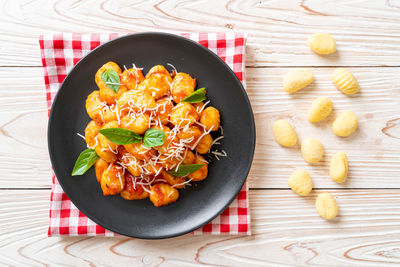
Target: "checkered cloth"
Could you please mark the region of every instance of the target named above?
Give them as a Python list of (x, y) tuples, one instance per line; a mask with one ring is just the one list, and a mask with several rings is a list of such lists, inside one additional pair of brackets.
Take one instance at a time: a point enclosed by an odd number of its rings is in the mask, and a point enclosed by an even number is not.
[[(41, 35), (39, 41), (46, 88), (46, 98), (49, 113), (54, 98), (63, 80), (76, 63), (93, 49), (103, 43), (104, 43), (121, 35), (115, 33), (107, 34), (80, 34), (63, 33), (57, 34)], [(93, 236), (115, 236), (116, 234), (94, 223), (78, 210), (63, 191), (57, 179), (53, 173), (51, 198), (49, 236), (78, 236), (82, 235)], [(206, 47), (223, 59), (235, 73), (239, 79), (245, 85), (244, 71), (245, 67), (245, 49), (246, 35), (239, 33), (228, 32), (226, 33), (199, 33), (181, 34), (185, 37), (197, 42)], [(194, 235), (209, 234), (250, 234), (250, 219), (247, 195), (247, 188), (246, 183), (236, 198), (229, 207), (211, 222), (201, 228), (194, 231)]]

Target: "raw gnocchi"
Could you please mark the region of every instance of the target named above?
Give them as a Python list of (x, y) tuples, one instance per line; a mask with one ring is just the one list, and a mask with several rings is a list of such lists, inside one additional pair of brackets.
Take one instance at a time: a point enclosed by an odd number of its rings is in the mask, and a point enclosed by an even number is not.
[(342, 137), (346, 137), (353, 133), (357, 128), (358, 126), (358, 121), (356, 116), (353, 111), (347, 110), (339, 114), (339, 115), (335, 120), (332, 125), (332, 129), (334, 133), (338, 136)]
[(290, 147), (294, 146), (297, 142), (298, 138), (296, 133), (291, 124), (285, 120), (278, 120), (274, 122), (273, 128), (273, 132), (276, 142), (282, 146), (289, 147)]
[(304, 88), (310, 84), (314, 81), (314, 77), (312, 73), (309, 69), (301, 68), (297, 69), (293, 69), (286, 73), (286, 74), (283, 79), (283, 87), (284, 91), (290, 94), (294, 93)]
[(338, 206), (335, 199), (331, 194), (327, 193), (322, 193), (317, 196), (315, 204), (316, 209), (319, 215), (323, 218), (327, 220), (328, 220), (332, 219), (336, 217), (338, 213)]
[(314, 138), (308, 138), (304, 140), (303, 140), (301, 144), (301, 149), (302, 155), (305, 161), (312, 164), (319, 162), (323, 157), (324, 153), (324, 149), (323, 146), (320, 141)]
[(293, 172), (289, 179), (288, 184), (289, 186), (293, 191), (301, 196), (306, 196), (311, 192), (313, 185), (312, 180), (310, 176), (307, 171), (301, 169)]
[(346, 154), (343, 152), (338, 152), (332, 158), (331, 157), (329, 174), (332, 179), (333, 180), (338, 183), (342, 183), (346, 181), (348, 170), (348, 160)]
[(333, 108), (333, 104), (331, 100), (329, 98), (323, 97), (317, 97), (312, 103), (308, 111), (307, 115), (307, 119), (311, 122), (318, 122), (326, 118), (331, 112)]
[(331, 54), (335, 52), (336, 50), (336, 42), (334, 38), (330, 35), (326, 33), (316, 33), (311, 36), (310, 36), (308, 40), (308, 44), (311, 50), (318, 54), (325, 55)]
[(359, 91), (360, 87), (358, 82), (351, 72), (344, 68), (337, 68), (333, 71), (332, 76), (332, 80), (335, 85), (341, 92), (345, 94), (350, 95), (357, 93)]

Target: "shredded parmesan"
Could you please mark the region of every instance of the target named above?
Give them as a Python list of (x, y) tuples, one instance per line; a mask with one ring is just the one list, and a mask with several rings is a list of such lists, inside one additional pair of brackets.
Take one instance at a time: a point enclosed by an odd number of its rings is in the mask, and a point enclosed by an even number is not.
[(210, 152), (215, 155), (213, 156), (215, 156), (217, 160), (220, 160), (219, 156), (220, 157), (226, 157), (227, 155), (227, 153), (223, 150), (220, 151), (217, 150)]
[(78, 136), (85, 140), (87, 140), (84, 138), (86, 137), (80, 134), (81, 133), (76, 133)]
[(216, 144), (219, 145), (220, 143), (221, 142), (217, 142), (225, 137), (224, 136), (220, 136), (215, 139), (213, 141), (208, 152), (210, 152), (212, 146)]
[(208, 101), (204, 103), (204, 104), (201, 108), (199, 112), (198, 110), (198, 115), (199, 113), (200, 115), (205, 108), (210, 102), (210, 100), (208, 100)]
[(196, 144), (192, 145), (191, 150), (194, 150), (195, 148), (204, 136), (208, 134), (212, 131), (213, 127), (213, 126), (207, 131), (203, 132), (203, 133), (198, 139), (195, 143)]
[(109, 171), (112, 165), (113, 164), (109, 164), (107, 168), (107, 171)]
[(185, 182), (173, 185), (172, 187), (176, 187), (189, 184), (192, 180), (193, 179), (189, 179), (185, 181)]
[(146, 186), (142, 186), (143, 190), (150, 194), (152, 194), (152, 193), (148, 188), (147, 190)]
[(171, 67), (175, 72), (175, 73), (179, 73), (178, 72), (174, 65), (173, 65), (169, 63), (166, 64)]
[(125, 84), (116, 83), (110, 82), (105, 82), (105, 84), (110, 85), (108, 84), (113, 85), (120, 85), (121, 86)]

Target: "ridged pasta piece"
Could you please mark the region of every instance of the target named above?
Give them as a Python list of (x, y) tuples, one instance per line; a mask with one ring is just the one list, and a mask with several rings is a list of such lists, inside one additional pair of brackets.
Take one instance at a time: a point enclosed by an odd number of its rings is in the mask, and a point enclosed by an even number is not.
[(317, 97), (312, 103), (308, 111), (307, 115), (307, 119), (311, 122), (317, 122), (322, 120), (328, 116), (331, 112), (333, 108), (333, 104), (331, 100), (329, 98), (323, 97)]
[(360, 88), (358, 82), (351, 72), (344, 68), (337, 68), (333, 71), (332, 76), (332, 80), (335, 85), (341, 92), (345, 94), (350, 95), (354, 94), (358, 92)]

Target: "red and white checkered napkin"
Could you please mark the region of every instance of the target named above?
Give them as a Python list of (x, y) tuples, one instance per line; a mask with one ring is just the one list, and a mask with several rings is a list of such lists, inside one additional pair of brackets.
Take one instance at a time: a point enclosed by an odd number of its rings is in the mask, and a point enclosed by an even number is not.
[[(72, 34), (62, 33), (60, 34), (52, 34), (40, 36), (39, 40), (46, 88), (46, 96), (49, 113), (55, 95), (67, 74), (78, 61), (96, 47), (121, 35), (115, 33), (109, 34)], [(115, 236), (116, 234), (97, 225), (78, 210), (63, 191), (56, 177), (53, 174), (52, 185), (50, 215), (50, 224), (48, 232), (49, 236), (63, 235), (68, 236), (77, 236), (81, 235), (96, 236)], [(229, 32), (227, 33), (199, 33), (183, 34), (181, 35), (195, 41), (206, 47), (215, 53), (229, 65), (243, 84), (245, 83), (244, 72), (245, 46), (246, 38), (245, 34)], [(246, 183), (236, 198), (227, 209), (211, 222), (203, 227), (194, 231), (194, 235), (209, 234), (250, 234), (250, 216), (248, 207), (247, 188)]]

